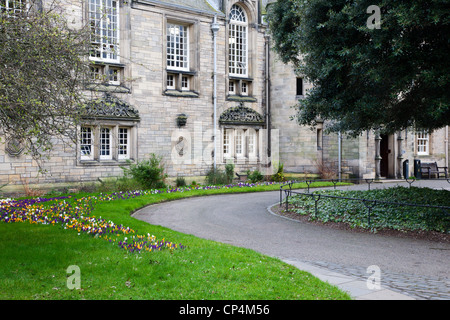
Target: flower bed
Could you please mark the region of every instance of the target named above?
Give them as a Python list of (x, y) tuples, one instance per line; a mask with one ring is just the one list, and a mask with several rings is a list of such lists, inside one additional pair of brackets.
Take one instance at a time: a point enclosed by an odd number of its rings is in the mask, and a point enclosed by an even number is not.
[(136, 235), (136, 231), (128, 227), (121, 225), (117, 225), (112, 221), (110, 221), (90, 215), (96, 204), (105, 201), (113, 201), (119, 199), (128, 199), (155, 192), (151, 191), (146, 192), (140, 191), (134, 192), (126, 192), (107, 194), (101, 194), (97, 196), (82, 197), (78, 199), (68, 196), (64, 197), (25, 199), (24, 200), (4, 199), (0, 200), (0, 221), (7, 223), (27, 222), (31, 224), (59, 225), (66, 229), (76, 230), (79, 234), (82, 232), (115, 243), (121, 248), (131, 252), (150, 251), (166, 249), (171, 250), (184, 247), (182, 245), (156, 239), (154, 235)]
[(20, 200), (12, 199), (0, 199), (0, 222), (10, 223), (19, 222), (27, 222), (33, 224), (60, 225), (65, 229), (75, 230), (79, 233), (85, 233), (115, 243), (121, 248), (131, 252), (152, 251), (156, 250), (184, 248), (184, 245), (169, 242), (164, 239), (159, 240), (153, 235), (138, 235), (135, 230), (129, 228), (104, 219), (90, 216), (96, 204), (106, 201), (113, 201), (119, 199), (128, 199), (146, 195), (181, 193), (192, 191), (222, 190), (225, 192), (233, 189), (262, 187), (258, 190), (277, 190), (277, 188), (288, 181), (283, 183), (277, 182), (262, 182), (254, 183), (242, 182), (225, 185), (190, 186), (178, 188), (171, 188), (160, 190), (140, 190), (94, 195), (78, 198), (71, 196), (25, 199)]
[(79, 233), (86, 233), (116, 244), (121, 248), (131, 252), (152, 251), (166, 249), (172, 250), (185, 247), (182, 245), (169, 242), (164, 239), (159, 240), (153, 235), (139, 235), (132, 229), (101, 218), (90, 216), (96, 204), (106, 201), (113, 201), (119, 199), (128, 199), (146, 195), (166, 193), (185, 192), (197, 190), (217, 190), (224, 189), (262, 186), (266, 185), (279, 184), (274, 182), (265, 182), (263, 183), (241, 183), (217, 186), (193, 186), (160, 190), (143, 190), (94, 195), (80, 198), (71, 196), (25, 199), (18, 200), (14, 199), (0, 199), (0, 222), (8, 223), (27, 222), (31, 224), (59, 225), (66, 229), (75, 230)]

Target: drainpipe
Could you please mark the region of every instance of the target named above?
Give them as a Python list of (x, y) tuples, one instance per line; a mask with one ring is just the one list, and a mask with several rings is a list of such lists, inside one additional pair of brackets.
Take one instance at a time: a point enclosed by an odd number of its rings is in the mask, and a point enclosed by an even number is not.
[(266, 84), (266, 113), (267, 145), (267, 154), (270, 159), (271, 157), (271, 114), (270, 89), (271, 91), (270, 84), (270, 80), (271, 82), (270, 75), (270, 36), (266, 34), (265, 36), (266, 44), (265, 42), (266, 48), (265, 56), (266, 62), (265, 69), (266, 75), (265, 73), (266, 79), (265, 78)]
[(217, 34), (219, 30), (219, 25), (217, 22), (217, 15), (215, 15), (214, 20), (211, 26), (211, 29), (213, 33), (213, 39), (214, 45), (213, 43), (214, 49), (213, 47), (214, 55), (214, 59), (213, 66), (214, 64), (213, 81), (213, 94), (214, 114), (214, 129), (213, 133), (214, 141), (214, 172), (216, 169), (217, 147), (217, 39), (216, 41)]
[(445, 133), (445, 166), (449, 167), (449, 126), (446, 126)]
[(338, 176), (339, 182), (341, 181), (342, 163), (342, 154), (341, 150), (342, 146), (342, 140), (341, 131), (339, 131), (338, 134)]

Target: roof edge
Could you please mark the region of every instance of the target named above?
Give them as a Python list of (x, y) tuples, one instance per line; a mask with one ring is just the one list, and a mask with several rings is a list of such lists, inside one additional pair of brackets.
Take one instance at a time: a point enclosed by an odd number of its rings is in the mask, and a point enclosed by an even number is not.
[(133, 2), (145, 4), (151, 4), (174, 9), (173, 8), (186, 10), (202, 14), (207, 14), (212, 16), (216, 15), (225, 17), (225, 14), (220, 11), (215, 10), (207, 1), (208, 5), (211, 9), (210, 11), (181, 5), (169, 3), (157, 0), (133, 0)]

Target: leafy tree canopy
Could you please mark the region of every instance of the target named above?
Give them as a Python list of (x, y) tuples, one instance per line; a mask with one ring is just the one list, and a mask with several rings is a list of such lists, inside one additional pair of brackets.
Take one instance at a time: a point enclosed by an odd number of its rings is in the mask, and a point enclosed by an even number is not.
[[(270, 5), (268, 12), (268, 19), (275, 49), (284, 63), (292, 63), (297, 72), (310, 81), (314, 86), (305, 99), (296, 104), (297, 114), (296, 119), (300, 125), (315, 125), (318, 119), (330, 121), (330, 131), (340, 131), (355, 135), (367, 130), (382, 128), (386, 132), (393, 132), (413, 125), (418, 128), (432, 130), (450, 124), (449, 96), (450, 92), (449, 78), (450, 74), (449, 61), (450, 43), (449, 12), (447, 0), (331, 0), (283, 0)], [(375, 12), (367, 10), (372, 4), (380, 8), (381, 28), (368, 28), (374, 24), (373, 16)]]

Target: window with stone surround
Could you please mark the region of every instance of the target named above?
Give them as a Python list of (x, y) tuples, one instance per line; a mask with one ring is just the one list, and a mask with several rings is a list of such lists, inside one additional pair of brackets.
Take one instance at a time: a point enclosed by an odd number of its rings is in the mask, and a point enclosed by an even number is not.
[(118, 146), (118, 158), (119, 160), (128, 159), (130, 158), (130, 133), (132, 129), (133, 128), (123, 127), (119, 127)]
[(92, 127), (81, 127), (80, 140), (80, 154), (81, 160), (93, 160), (93, 154), (94, 144), (93, 131)]
[(167, 68), (171, 70), (180, 70), (189, 71), (189, 34), (187, 26), (178, 24), (168, 23), (167, 28)]
[(232, 128), (224, 128), (222, 136), (223, 142), (223, 161), (225, 162), (228, 160), (235, 160), (240, 161), (249, 160), (256, 161), (258, 157), (259, 151), (259, 131), (258, 129), (239, 127)]
[(121, 85), (123, 81), (123, 77), (124, 67), (123, 65), (107, 64), (99, 64), (93, 63), (90, 67), (91, 82), (100, 84), (100, 83), (117, 86)]
[(120, 63), (120, 51), (119, 42), (120, 38), (119, 19), (119, 0), (88, 0), (88, 17), (91, 29), (91, 47), (89, 59), (92, 63), (91, 68), (91, 81), (95, 83), (99, 83), (118, 86), (123, 82), (124, 65)]
[(416, 143), (417, 147), (416, 152), (417, 150), (417, 155), (429, 155), (430, 153), (430, 136), (429, 132), (424, 130), (421, 130), (416, 132)]
[(296, 79), (296, 96), (303, 96), (304, 94), (304, 83), (303, 78), (299, 77), (298, 77)]
[(235, 130), (234, 129), (235, 143), (235, 147), (234, 152), (236, 157), (242, 158), (244, 154), (244, 148), (243, 143), (244, 145), (243, 137), (244, 139), (243, 130), (239, 129)]
[(232, 153), (231, 150), (231, 140), (232, 130), (230, 129), (224, 129), (223, 132), (223, 152), (224, 158), (231, 158)]
[(232, 95), (236, 94), (236, 86), (235, 81), (231, 80), (229, 82), (229, 87), (228, 87), (229, 89), (228, 90), (229, 94), (233, 94)]
[(0, 0), (0, 12), (3, 13), (7, 13), (8, 16), (18, 14), (22, 12), (26, 9), (27, 5), (27, 1), (25, 0)]
[(188, 76), (183, 75), (181, 78), (181, 90), (189, 90), (190, 77)]
[(229, 14), (229, 21), (228, 32), (229, 36), (228, 49), (228, 62), (229, 74), (232, 76), (237, 76), (248, 77), (248, 19), (244, 9), (240, 6), (235, 4), (232, 7)]
[(83, 161), (96, 161), (100, 162), (105, 161), (117, 161), (131, 159), (134, 147), (132, 141), (132, 132), (137, 129), (133, 126), (125, 126), (122, 124), (113, 125), (111, 122), (106, 125), (99, 125), (101, 124), (91, 125), (87, 124), (80, 127), (80, 140), (79, 144), (80, 160)]
[(219, 123), (221, 127), (222, 141), (223, 161), (226, 162), (229, 160), (240, 162), (255, 162), (259, 161), (260, 147), (262, 140), (260, 140), (260, 131), (263, 127), (265, 123), (263, 116), (251, 108), (244, 106), (244, 102), (241, 102), (240, 105), (229, 108), (222, 113), (219, 118)]
[(93, 100), (86, 104), (86, 113), (83, 117), (83, 124), (79, 126), (78, 161), (78, 165), (101, 165), (105, 163), (109, 165), (120, 164), (128, 160), (136, 159), (137, 153), (137, 125), (140, 120), (138, 112), (128, 104), (114, 96), (107, 93), (101, 98)]
[(106, 62), (113, 62), (117, 63), (120, 61), (119, 56), (119, 1), (113, 0), (89, 0), (89, 20), (91, 28), (91, 51), (90, 56), (91, 60)]
[(227, 100), (234, 101), (238, 101), (255, 102), (256, 100), (252, 95), (252, 86), (253, 80), (250, 76), (251, 73), (249, 59), (249, 39), (251, 35), (249, 31), (249, 18), (247, 13), (241, 5), (235, 4), (231, 7), (229, 14), (228, 33), (228, 50), (227, 54), (228, 66), (228, 91)]
[(176, 86), (175, 88), (175, 76), (172, 74), (168, 74), (167, 77), (167, 81), (166, 83), (167, 89), (171, 90), (175, 90)]
[(112, 128), (108, 127), (100, 127), (100, 160), (108, 160), (112, 159), (112, 139), (111, 134)]
[(164, 93), (169, 96), (184, 97), (198, 97), (198, 93), (196, 89), (196, 60), (195, 58), (197, 46), (195, 36), (196, 21), (180, 21), (169, 17), (166, 22), (165, 35), (166, 66), (165, 89)]

